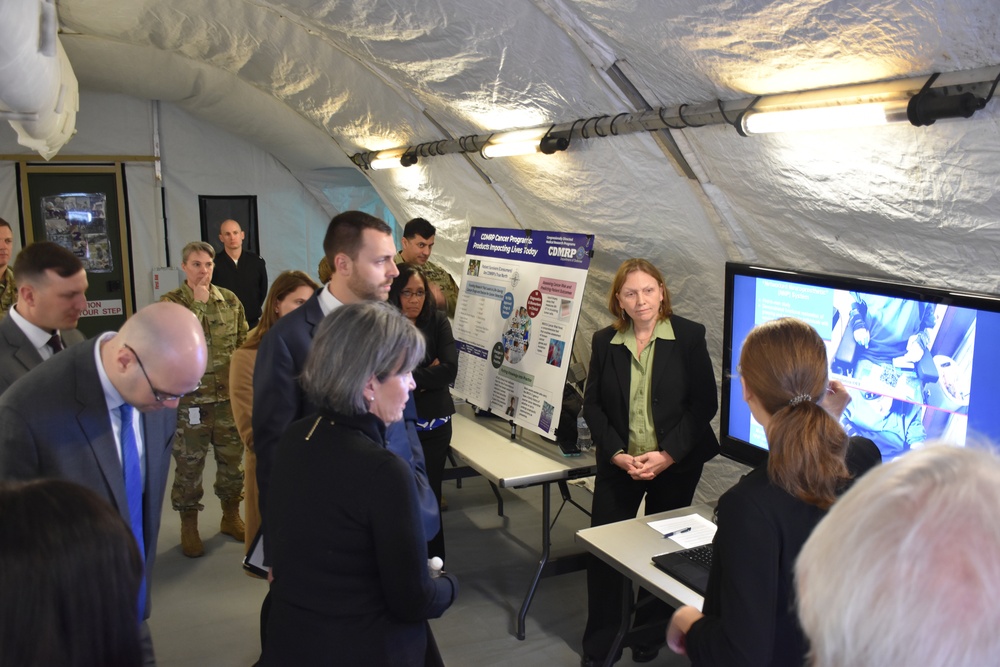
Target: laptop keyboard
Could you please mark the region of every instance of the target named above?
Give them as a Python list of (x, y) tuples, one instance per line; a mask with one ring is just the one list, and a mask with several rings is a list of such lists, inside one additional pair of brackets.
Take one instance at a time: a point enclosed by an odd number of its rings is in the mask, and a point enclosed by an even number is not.
[(711, 565), (713, 556), (713, 544), (707, 544), (675, 552), (678, 554), (692, 561), (703, 565), (709, 569)]

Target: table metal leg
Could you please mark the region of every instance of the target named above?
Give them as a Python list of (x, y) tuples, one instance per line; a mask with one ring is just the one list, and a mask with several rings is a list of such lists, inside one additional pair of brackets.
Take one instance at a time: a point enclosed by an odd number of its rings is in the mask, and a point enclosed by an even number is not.
[(498, 487), (491, 481), (489, 483), (497, 502), (497, 515), (503, 517), (504, 515), (504, 503), (503, 498), (499, 491)]
[(549, 560), (550, 552), (550, 515), (551, 511), (550, 492), (551, 483), (546, 482), (542, 484), (542, 551), (538, 568), (528, 590), (519, 612), (517, 620), (516, 637), (520, 640), (525, 640), (525, 619), (532, 600), (544, 570)]

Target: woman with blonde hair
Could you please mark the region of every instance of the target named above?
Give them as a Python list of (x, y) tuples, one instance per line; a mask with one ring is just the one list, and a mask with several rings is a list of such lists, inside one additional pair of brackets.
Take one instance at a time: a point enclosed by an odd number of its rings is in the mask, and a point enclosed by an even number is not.
[[(593, 527), (635, 517), (643, 498), (647, 515), (690, 505), (705, 462), (717, 454), (720, 446), (710, 424), (717, 410), (718, 396), (713, 366), (706, 345), (704, 326), (673, 314), (670, 298), (660, 271), (645, 259), (633, 258), (621, 264), (612, 283), (608, 307), (615, 320), (611, 326), (594, 333), (590, 369), (585, 392), (584, 415), (591, 430), (597, 456), (597, 470), (592, 508)], [(620, 626), (622, 576), (594, 557), (588, 560), (588, 620), (583, 639), (583, 667), (604, 662)], [(654, 629), (638, 637), (632, 648), (633, 661), (646, 662), (655, 658), (663, 635)], [(640, 595), (649, 601), (637, 612), (636, 627), (658, 620), (665, 622), (670, 612), (665, 605), (641, 590)]]
[(676, 610), (667, 633), (668, 645), (676, 652), (689, 655), (692, 665), (802, 667), (808, 646), (796, 619), (792, 598), (794, 561), (813, 529), (852, 480), (882, 460), (877, 448), (869, 439), (848, 438), (827, 403), (838, 403), (836, 413), (846, 405), (846, 390), (838, 383), (829, 383), (826, 344), (808, 323), (788, 317), (760, 324), (749, 333), (743, 345), (738, 369), (744, 397), (755, 420), (763, 426), (769, 447), (768, 462), (749, 473), (719, 499), (717, 510), (718, 527), (703, 611), (687, 605)]
[(262, 336), (283, 316), (305, 303), (319, 287), (305, 272), (294, 270), (282, 272), (274, 281), (264, 302), (260, 320), (257, 326), (250, 331), (244, 344), (234, 352), (230, 367), (230, 399), (235, 422), (245, 448), (244, 464), (245, 534), (245, 547), (249, 548), (260, 527), (260, 516), (256, 476), (256, 456), (253, 445), (253, 436), (251, 419), (253, 402), (253, 376), (257, 353)]

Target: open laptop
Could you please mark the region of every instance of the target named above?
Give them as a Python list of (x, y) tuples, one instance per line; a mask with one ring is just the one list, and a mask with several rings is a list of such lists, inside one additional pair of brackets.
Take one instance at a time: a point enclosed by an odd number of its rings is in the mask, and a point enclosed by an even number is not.
[(655, 565), (669, 575), (703, 596), (705, 595), (711, 565), (713, 545), (711, 543), (691, 548), (653, 556), (652, 560)]

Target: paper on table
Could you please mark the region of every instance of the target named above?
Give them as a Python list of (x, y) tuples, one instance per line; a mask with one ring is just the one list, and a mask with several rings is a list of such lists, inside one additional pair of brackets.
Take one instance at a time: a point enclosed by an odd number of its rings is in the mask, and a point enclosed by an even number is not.
[(713, 540), (717, 527), (714, 523), (698, 514), (689, 515), (656, 521), (648, 522), (649, 526), (663, 535), (675, 531), (691, 528), (688, 532), (673, 535), (669, 538), (685, 548), (689, 548), (709, 543)]

